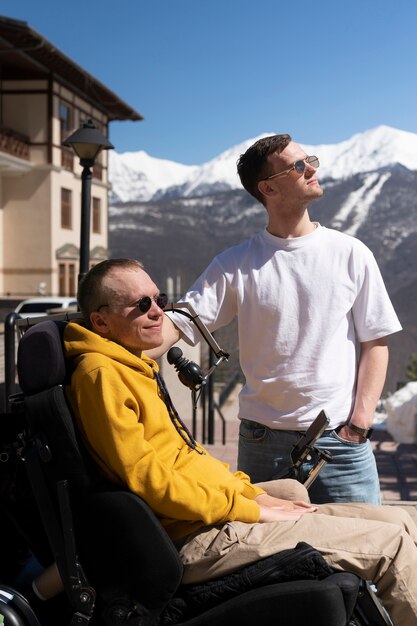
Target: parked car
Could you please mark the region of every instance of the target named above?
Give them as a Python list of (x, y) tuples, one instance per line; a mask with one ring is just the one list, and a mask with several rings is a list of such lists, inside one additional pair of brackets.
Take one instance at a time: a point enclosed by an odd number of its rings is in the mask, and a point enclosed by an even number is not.
[(19, 303), (15, 309), (16, 314), (17, 313), (23, 318), (47, 315), (48, 313), (59, 312), (59, 309), (75, 311), (77, 310), (77, 300), (73, 297), (33, 297), (25, 300)]

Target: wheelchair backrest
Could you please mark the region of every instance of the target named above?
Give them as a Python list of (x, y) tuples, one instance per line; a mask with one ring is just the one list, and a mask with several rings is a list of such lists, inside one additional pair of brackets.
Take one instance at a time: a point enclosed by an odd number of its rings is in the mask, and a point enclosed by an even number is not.
[[(62, 385), (69, 380), (63, 348), (63, 334), (66, 322), (47, 320), (31, 327), (23, 334), (18, 346), (17, 368), (20, 386), (25, 396), (26, 414), (32, 437), (36, 437), (40, 453), (45, 456), (50, 455), (48, 473), (55, 481), (69, 479), (72, 491), (83, 491), (92, 487), (95, 482), (101, 479), (93, 462), (83, 449), (83, 445), (78, 436)], [(60, 451), (53, 454), (49, 442), (53, 442), (55, 449)]]
[(63, 350), (63, 332), (67, 322), (48, 320), (30, 327), (23, 335), (18, 346), (18, 355), (17, 368), (20, 387), (27, 396), (37, 393), (61, 384), (66, 380), (66, 365)]

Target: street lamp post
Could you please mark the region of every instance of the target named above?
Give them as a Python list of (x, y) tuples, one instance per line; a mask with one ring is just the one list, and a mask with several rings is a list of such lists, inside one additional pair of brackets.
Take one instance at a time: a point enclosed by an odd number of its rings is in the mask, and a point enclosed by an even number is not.
[(90, 244), (91, 199), (91, 192), (92, 170), (96, 158), (102, 149), (110, 149), (115, 148), (108, 140), (96, 127), (89, 118), (86, 122), (63, 142), (64, 146), (72, 148), (80, 160), (80, 164), (83, 168), (81, 179), (82, 186), (81, 191), (81, 216), (80, 239), (80, 251), (78, 283), (89, 270)]

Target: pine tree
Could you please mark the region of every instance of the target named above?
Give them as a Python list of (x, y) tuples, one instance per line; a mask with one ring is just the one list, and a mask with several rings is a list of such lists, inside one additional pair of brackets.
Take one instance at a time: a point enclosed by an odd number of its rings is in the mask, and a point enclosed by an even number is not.
[(406, 370), (406, 374), (409, 381), (417, 381), (417, 353), (413, 353), (410, 358), (411, 362), (410, 363), (407, 367)]

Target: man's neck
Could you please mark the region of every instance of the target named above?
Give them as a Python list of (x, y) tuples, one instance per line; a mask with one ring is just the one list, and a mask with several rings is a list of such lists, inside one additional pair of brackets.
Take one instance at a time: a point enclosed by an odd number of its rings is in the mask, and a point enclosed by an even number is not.
[(309, 217), (308, 213), (306, 212), (301, 220), (289, 219), (285, 219), (280, 216), (268, 219), (267, 231), (274, 236), (286, 239), (301, 237), (312, 233), (318, 226), (317, 222), (312, 222)]

